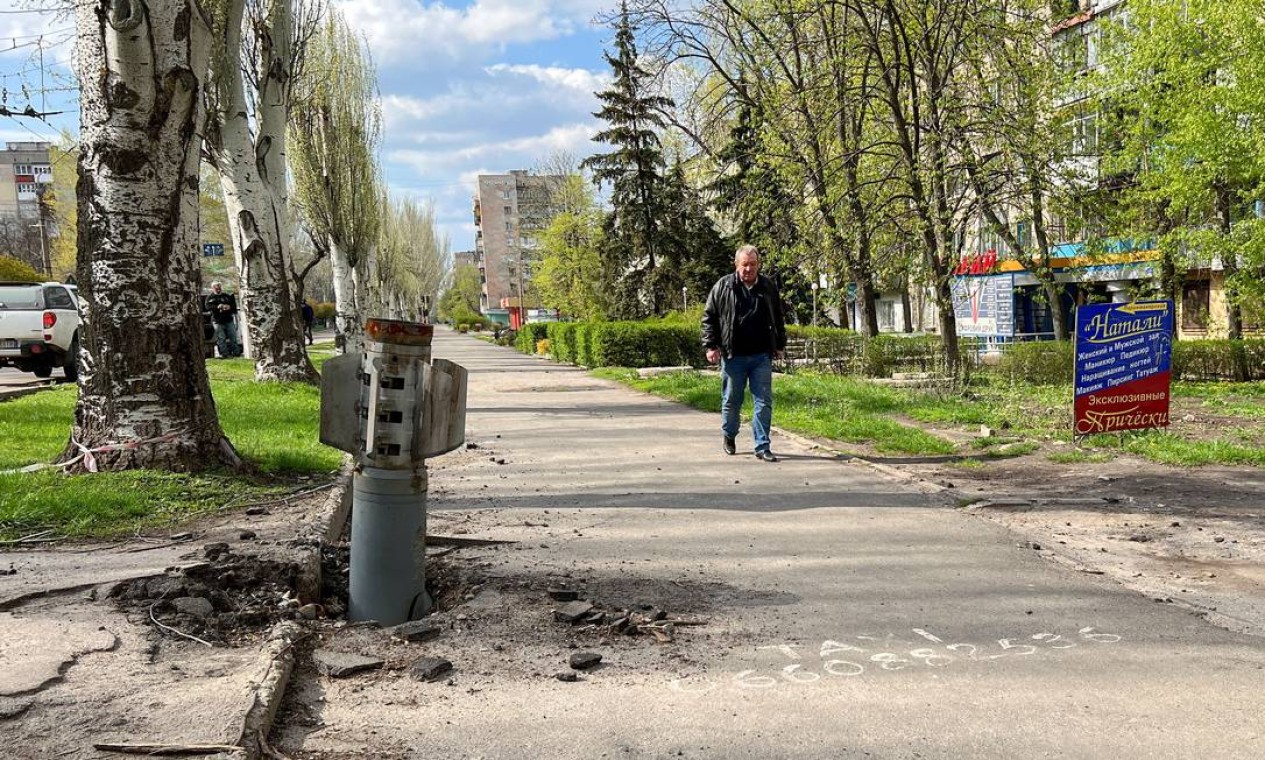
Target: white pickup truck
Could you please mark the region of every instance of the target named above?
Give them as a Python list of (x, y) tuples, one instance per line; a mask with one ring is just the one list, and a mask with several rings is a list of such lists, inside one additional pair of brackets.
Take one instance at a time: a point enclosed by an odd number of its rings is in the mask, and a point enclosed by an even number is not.
[(78, 379), (78, 362), (80, 315), (76, 292), (73, 286), (56, 283), (0, 282), (0, 367), (12, 366), (41, 378), (49, 378), (55, 367), (61, 367), (68, 382)]

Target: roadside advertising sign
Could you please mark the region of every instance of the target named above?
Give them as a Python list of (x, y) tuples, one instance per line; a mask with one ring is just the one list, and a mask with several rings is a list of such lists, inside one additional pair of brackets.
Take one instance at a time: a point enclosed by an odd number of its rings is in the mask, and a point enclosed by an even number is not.
[(1014, 289), (1014, 274), (956, 277), (950, 281), (958, 334), (965, 337), (1013, 337), (1015, 332)]
[(1076, 311), (1074, 431), (1077, 436), (1146, 428), (1166, 427), (1169, 423), (1172, 339), (1174, 330), (1174, 306), (1172, 300), (1118, 304), (1095, 304), (1078, 307)]

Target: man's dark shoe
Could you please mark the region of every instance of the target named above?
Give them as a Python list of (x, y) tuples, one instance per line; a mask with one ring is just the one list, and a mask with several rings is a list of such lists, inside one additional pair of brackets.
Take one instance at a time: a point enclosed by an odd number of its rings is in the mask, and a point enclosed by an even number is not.
[(755, 457), (766, 462), (778, 462), (779, 458), (770, 450), (756, 451)]
[(734, 455), (736, 451), (735, 439), (731, 437), (725, 436), (723, 438), (723, 448), (726, 454), (730, 455)]

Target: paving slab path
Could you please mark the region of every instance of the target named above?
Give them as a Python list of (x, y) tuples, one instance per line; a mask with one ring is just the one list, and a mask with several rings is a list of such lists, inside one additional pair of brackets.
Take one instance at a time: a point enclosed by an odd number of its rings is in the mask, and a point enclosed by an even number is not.
[[(416, 644), (362, 626), (323, 631), (310, 646), (383, 658), (385, 667), (340, 680), (320, 674), (309, 661), (301, 664), (271, 741), (290, 757), (459, 758), (764, 758), (1265, 757), (1265, 639), (1217, 628), (1189, 612), (1042, 558), (1006, 529), (955, 509), (899, 480), (775, 434), (776, 465), (754, 460), (744, 425), (736, 457), (721, 453), (718, 415), (701, 413), (593, 377), (582, 371), (440, 330), (433, 353), (471, 369), (466, 448), (431, 462), (430, 532), (510, 542), (439, 549), (428, 566), (457, 591), (434, 619), (442, 633)], [(601, 610), (664, 611), (675, 624), (669, 641), (615, 633), (603, 620), (587, 626), (557, 622), (548, 589), (567, 586)], [(409, 666), (426, 656), (452, 661), (451, 675), (433, 682), (409, 677)], [(571, 654), (601, 653), (602, 663), (564, 682)]]

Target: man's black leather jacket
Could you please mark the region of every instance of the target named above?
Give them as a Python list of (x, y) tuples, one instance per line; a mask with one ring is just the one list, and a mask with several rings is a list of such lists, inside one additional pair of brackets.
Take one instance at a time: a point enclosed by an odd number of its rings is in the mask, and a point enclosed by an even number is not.
[[(736, 272), (720, 279), (709, 292), (702, 318), (702, 342), (705, 349), (719, 348), (725, 358), (730, 358), (732, 354), (737, 295), (736, 288), (743, 286)], [(779, 293), (771, 280), (760, 274), (753, 291), (761, 300), (762, 308), (767, 308), (772, 332), (772, 345), (776, 351), (784, 351), (787, 341), (784, 312)]]

